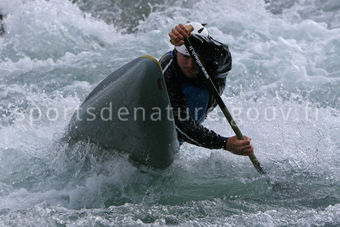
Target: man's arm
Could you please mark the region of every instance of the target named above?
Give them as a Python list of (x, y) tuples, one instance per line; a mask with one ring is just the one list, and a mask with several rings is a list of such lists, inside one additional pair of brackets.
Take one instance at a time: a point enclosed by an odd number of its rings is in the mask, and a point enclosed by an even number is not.
[(219, 135), (213, 131), (208, 129), (197, 123), (190, 117), (187, 108), (185, 100), (184, 95), (181, 90), (180, 82), (176, 76), (177, 74), (176, 69), (172, 66), (168, 67), (164, 73), (166, 83), (171, 105), (173, 109), (173, 112), (179, 138), (183, 139), (184, 141), (195, 145), (200, 146), (211, 149), (219, 149), (223, 148), (225, 149), (227, 141), (227, 137), (224, 137)]
[(178, 136), (186, 142), (199, 146), (201, 146), (210, 149), (220, 149), (222, 148), (229, 151), (234, 154), (246, 156), (253, 154), (253, 148), (250, 143), (251, 139), (245, 136), (245, 140), (240, 140), (235, 136), (229, 138), (225, 137), (219, 135), (213, 131), (208, 129), (197, 123), (190, 117), (186, 107), (185, 102), (184, 96), (181, 92), (180, 88), (179, 83), (176, 79), (171, 79), (171, 75), (176, 75), (174, 74), (167, 74), (171, 73), (172, 68), (168, 68), (168, 73), (165, 73), (165, 77), (169, 94), (171, 104), (173, 108), (174, 117), (178, 134)]

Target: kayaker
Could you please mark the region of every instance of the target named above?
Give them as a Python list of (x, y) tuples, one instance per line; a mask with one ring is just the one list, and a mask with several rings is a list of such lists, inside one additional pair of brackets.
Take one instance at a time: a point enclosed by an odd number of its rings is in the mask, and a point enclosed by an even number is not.
[[(251, 139), (245, 136), (245, 140), (240, 140), (235, 136), (229, 138), (219, 135), (213, 131), (206, 128), (201, 124), (210, 112), (215, 108), (217, 104), (213, 96), (209, 92), (203, 81), (199, 75), (199, 70), (184, 45), (184, 39), (188, 38), (199, 55), (201, 60), (205, 66), (220, 95), (223, 93), (228, 73), (231, 69), (232, 65), (232, 61), (228, 46), (219, 42), (211, 37), (206, 27), (196, 22), (192, 22), (185, 25), (181, 24), (175, 26), (169, 34), (170, 39), (175, 43), (175, 49), (165, 54), (160, 60), (163, 71), (174, 116), (179, 143), (186, 142), (199, 146), (211, 149), (225, 149), (235, 154), (247, 156), (253, 153), (253, 148), (250, 143)], [(186, 26), (192, 25), (194, 29), (191, 35)]]

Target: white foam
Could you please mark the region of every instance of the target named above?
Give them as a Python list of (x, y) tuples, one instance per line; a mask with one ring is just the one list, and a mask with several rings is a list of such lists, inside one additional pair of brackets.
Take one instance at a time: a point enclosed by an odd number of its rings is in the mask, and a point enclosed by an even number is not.
[[(233, 58), (233, 69), (230, 73), (223, 99), (231, 110), (241, 108), (242, 114), (233, 114), (244, 134), (250, 136), (255, 147), (255, 153), (272, 178), (290, 181), (302, 187), (311, 187), (320, 193), (329, 193), (322, 184), (333, 190), (339, 185), (339, 89), (339, 29), (329, 29), (324, 25), (311, 20), (291, 21), (284, 17), (274, 16), (264, 9), (264, 2), (255, 0), (203, 1), (194, 4), (193, 9), (168, 6), (164, 11), (153, 12), (138, 28), (138, 34), (123, 35), (112, 26), (85, 14), (69, 1), (16, 1), (2, 0), (0, 7), (7, 16), (4, 21), (8, 33), (0, 39), (0, 99), (1, 111), (10, 112), (17, 108), (27, 112), (23, 114), (28, 117), (30, 108), (36, 105), (45, 110), (50, 107), (61, 110), (66, 106), (73, 108), (77, 107), (94, 86), (110, 72), (139, 55), (150, 54), (158, 57), (172, 48), (167, 35), (174, 24), (190, 20), (206, 22), (213, 36), (229, 45)], [(328, 221), (337, 224), (338, 205), (315, 209), (306, 207), (299, 210), (284, 208), (285, 204), (277, 205), (272, 197), (278, 196), (270, 191), (256, 172), (247, 157), (240, 157), (222, 150), (214, 151), (187, 145), (183, 146), (172, 167), (158, 175), (141, 173), (127, 161), (127, 157), (96, 157), (92, 153), (101, 150), (91, 146), (70, 147), (58, 143), (71, 116), (70, 111), (65, 118), (52, 122), (44, 118), (32, 126), (28, 123), (10, 115), (0, 119), (8, 123), (0, 128), (0, 171), (0, 209), (6, 209), (0, 219), (14, 220), (15, 225), (23, 221), (35, 223), (32, 217), (45, 215), (43, 220), (60, 220), (64, 223), (74, 223), (69, 216), (76, 215), (79, 225), (91, 223), (107, 223), (109, 219), (105, 212), (113, 211), (113, 217), (123, 223), (141, 224), (151, 215), (155, 223), (161, 223), (172, 218), (189, 225), (210, 224), (214, 219), (216, 224), (235, 223), (235, 225), (263, 223), (275, 224), (288, 223), (294, 225), (317, 222), (322, 224)], [(217, 107), (214, 113), (221, 115), (217, 121), (207, 120), (204, 125), (223, 135), (234, 135)], [(264, 110), (273, 107), (277, 108), (275, 120), (266, 120)], [(258, 213), (243, 211), (256, 208), (260, 202), (266, 206)], [(258, 119), (250, 119), (257, 113), (252, 111), (247, 117), (248, 108), (258, 109), (260, 115)], [(310, 119), (305, 119), (306, 104), (310, 104)], [(108, 204), (115, 204), (108, 209), (94, 209)], [(304, 195), (294, 194), (297, 200), (305, 200)], [(224, 214), (226, 210), (239, 213), (239, 215)], [(222, 191), (227, 196), (225, 200), (220, 200)], [(91, 208), (78, 211), (66, 208), (83, 208)], [(293, 204), (296, 200), (282, 197)], [(17, 209), (24, 209), (24, 213), (17, 213)], [(199, 217), (202, 211), (206, 218)], [(303, 194), (311, 195), (299, 188)]]

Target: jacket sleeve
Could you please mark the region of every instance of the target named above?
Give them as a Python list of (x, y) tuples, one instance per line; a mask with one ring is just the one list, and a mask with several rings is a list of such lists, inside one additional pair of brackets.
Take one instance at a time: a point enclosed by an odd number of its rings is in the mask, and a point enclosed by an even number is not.
[(187, 108), (184, 95), (182, 92), (179, 79), (178, 80), (176, 69), (173, 64), (168, 67), (163, 69), (165, 69), (164, 75), (170, 101), (173, 111), (178, 137), (186, 142), (199, 146), (211, 149), (218, 149), (225, 148), (226, 143), (228, 138), (219, 135), (213, 131), (206, 128), (200, 124), (196, 123), (190, 116)]

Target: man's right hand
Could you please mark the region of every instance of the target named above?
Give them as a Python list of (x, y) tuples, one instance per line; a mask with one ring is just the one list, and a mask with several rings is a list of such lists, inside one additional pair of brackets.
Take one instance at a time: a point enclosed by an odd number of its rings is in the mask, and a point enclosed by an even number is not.
[(184, 39), (189, 37), (190, 35), (190, 33), (186, 26), (182, 24), (180, 24), (173, 28), (169, 34), (170, 39), (172, 43), (176, 46), (180, 46), (180, 45), (184, 44)]
[(245, 136), (244, 137), (245, 140), (240, 140), (235, 136), (228, 138), (226, 146), (226, 150), (230, 151), (232, 153), (237, 155), (248, 156), (254, 154), (253, 149), (254, 149), (252, 145), (250, 143), (251, 139)]

